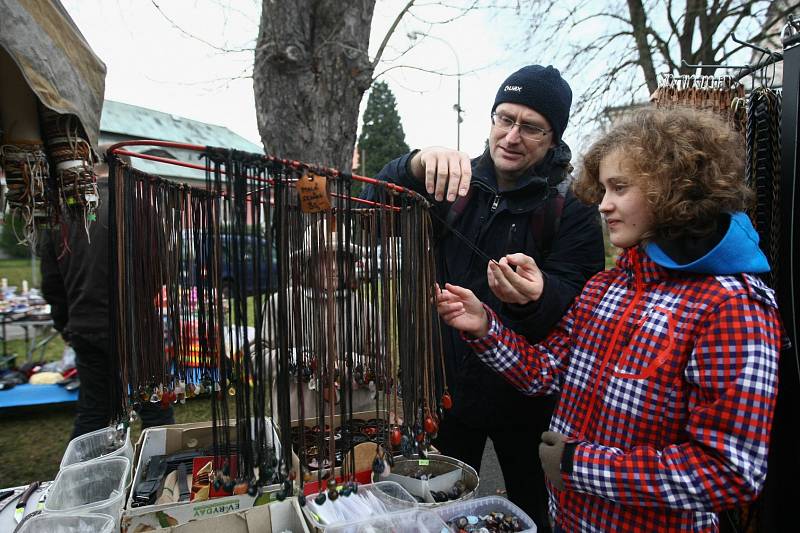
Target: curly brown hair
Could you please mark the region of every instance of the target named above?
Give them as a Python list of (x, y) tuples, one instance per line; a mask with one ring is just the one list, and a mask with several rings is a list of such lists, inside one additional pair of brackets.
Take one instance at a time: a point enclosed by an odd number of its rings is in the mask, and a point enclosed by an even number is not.
[(653, 214), (655, 238), (703, 237), (713, 232), (721, 213), (741, 211), (750, 206), (754, 199), (754, 192), (744, 182), (744, 143), (742, 137), (715, 115), (692, 109), (677, 109), (663, 110), (651, 108), (639, 111), (631, 117), (613, 128), (593, 144), (583, 158), (579, 176), (573, 186), (576, 196), (586, 203), (598, 205), (603, 198), (604, 190), (599, 181), (599, 167), (602, 160), (611, 153), (620, 151), (625, 170), (644, 193)]

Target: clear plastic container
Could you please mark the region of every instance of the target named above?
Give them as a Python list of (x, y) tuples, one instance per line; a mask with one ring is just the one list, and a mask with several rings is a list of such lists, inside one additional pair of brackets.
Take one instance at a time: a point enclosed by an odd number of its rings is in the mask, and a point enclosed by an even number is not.
[(117, 456), (79, 463), (66, 467), (59, 472), (50, 488), (44, 509), (45, 513), (62, 513), (77, 514), (94, 513), (107, 514), (118, 522), (124, 501), (126, 483), (129, 475), (130, 463), (127, 457)]
[(111, 516), (102, 514), (85, 514), (81, 515), (63, 514), (40, 514), (26, 520), (15, 533), (112, 533), (116, 527), (115, 521)]
[[(424, 461), (417, 456), (409, 458), (398, 456), (394, 458), (394, 464), (389, 475), (378, 477), (373, 473), (373, 479), (397, 482), (413, 496), (424, 500), (418, 504), (422, 508), (431, 508), (447, 504), (445, 502), (436, 502), (433, 496), (433, 491), (449, 492), (455, 482), (460, 480), (463, 484), (465, 489), (461, 495), (453, 501), (461, 501), (473, 498), (479, 487), (479, 476), (473, 467), (455, 458), (438, 454), (428, 454)], [(411, 476), (417, 472), (422, 472), (431, 476), (426, 480), (421, 480)]]
[(130, 438), (130, 427), (126, 431), (124, 442), (119, 442), (115, 439), (117, 431), (115, 427), (108, 427), (76, 437), (70, 441), (65, 452), (60, 465), (61, 469), (76, 463), (85, 462), (107, 457), (124, 456), (132, 463), (134, 451)]
[(447, 530), (447, 526), (435, 512), (429, 510), (419, 509), (413, 509), (384, 516), (375, 517), (360, 522), (343, 524), (326, 528), (325, 533), (371, 533), (389, 531), (396, 533), (440, 533)]
[(507, 499), (496, 496), (488, 496), (447, 504), (433, 509), (443, 521), (447, 522), (455, 518), (462, 516), (473, 516), (478, 517), (486, 515), (492, 512), (498, 512), (515, 515), (519, 520), (524, 533), (536, 533), (537, 527), (534, 521), (523, 511), (517, 506)]
[(315, 495), (308, 495), (306, 504), (303, 508), (303, 512), (311, 525), (320, 530), (326, 530), (334, 526), (342, 526), (359, 522), (370, 519), (376, 516), (384, 516), (395, 513), (418, 508), (416, 501), (405, 489), (395, 482), (385, 481), (364, 485), (359, 485), (358, 492), (349, 496), (340, 496), (334, 501), (327, 500), (319, 507), (314, 501)]

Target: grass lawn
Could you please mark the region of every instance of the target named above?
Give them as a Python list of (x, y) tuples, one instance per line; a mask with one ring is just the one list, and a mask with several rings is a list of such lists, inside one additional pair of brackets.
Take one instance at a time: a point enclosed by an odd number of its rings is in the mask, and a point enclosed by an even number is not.
[[(3, 459), (0, 463), (0, 488), (24, 485), (37, 480), (42, 481), (54, 479), (70, 437), (75, 416), (73, 404), (57, 404), (59, 405), (26, 407), (0, 412), (0, 447), (3, 451)], [(210, 420), (210, 396), (189, 399), (186, 404), (174, 406), (176, 422), (181, 423)], [(141, 424), (137, 421), (132, 429), (131, 436), (134, 445), (141, 433)]]
[(0, 278), (7, 278), (8, 285), (20, 288), (23, 280), (27, 280), (30, 287), (38, 287), (41, 278), (39, 268), (39, 262), (37, 258), (34, 261), (33, 271), (31, 265), (31, 259), (27, 258), (25, 259), (6, 259), (0, 260)]

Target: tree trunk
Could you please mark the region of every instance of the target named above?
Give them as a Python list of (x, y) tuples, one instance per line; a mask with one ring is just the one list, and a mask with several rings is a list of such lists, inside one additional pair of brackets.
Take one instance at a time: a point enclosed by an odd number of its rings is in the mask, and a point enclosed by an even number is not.
[(349, 173), (351, 167), (360, 100), (371, 83), (373, 68), (368, 55), (370, 30), (375, 0), (342, 1), (338, 0), (263, 0), (253, 76), (258, 128), (266, 153), (284, 158), (333, 167)]
[(656, 89), (658, 85), (657, 75), (654, 66), (652, 55), (652, 50), (647, 39), (647, 17), (643, 6), (641, 0), (628, 0), (628, 4), (631, 26), (636, 45), (638, 57), (638, 62), (643, 71), (649, 92), (653, 93)]

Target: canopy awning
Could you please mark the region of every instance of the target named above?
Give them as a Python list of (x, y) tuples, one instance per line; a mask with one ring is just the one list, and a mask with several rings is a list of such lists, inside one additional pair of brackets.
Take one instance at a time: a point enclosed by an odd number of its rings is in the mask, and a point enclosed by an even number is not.
[(27, 84), (43, 105), (60, 114), (73, 114), (79, 119), (92, 146), (97, 149), (100, 118), (103, 104), (106, 66), (94, 53), (65, 9), (58, 0), (0, 0), (0, 45), (16, 64)]

